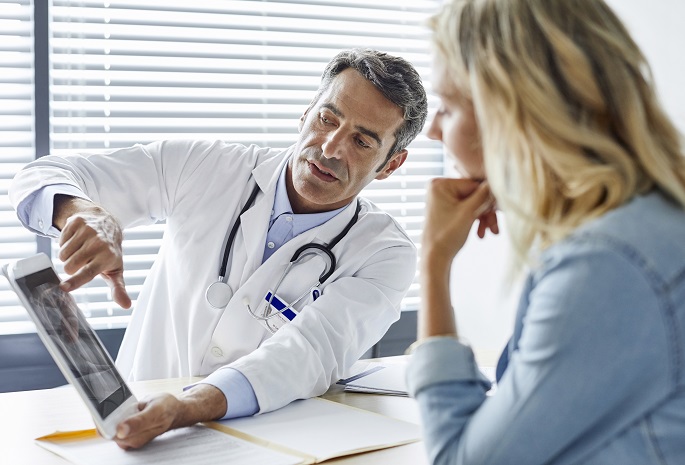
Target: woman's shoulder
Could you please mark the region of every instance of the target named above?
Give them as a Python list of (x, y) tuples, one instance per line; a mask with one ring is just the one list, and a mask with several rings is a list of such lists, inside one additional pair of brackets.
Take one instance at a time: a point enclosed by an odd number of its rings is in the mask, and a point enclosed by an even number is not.
[(584, 255), (598, 257), (616, 255), (647, 273), (664, 284), (680, 279), (685, 279), (685, 210), (657, 190), (644, 195), (637, 196), (622, 206), (582, 226), (563, 241), (550, 247), (542, 256), (544, 262), (557, 262), (565, 257), (572, 256), (576, 257)]
[(648, 236), (664, 235), (674, 235), (685, 230), (685, 209), (674, 201), (658, 190), (653, 190), (645, 194), (636, 196), (621, 206), (588, 223), (580, 228), (573, 234), (601, 233), (616, 234), (628, 238), (635, 236), (642, 238), (647, 230), (658, 234), (648, 234)]

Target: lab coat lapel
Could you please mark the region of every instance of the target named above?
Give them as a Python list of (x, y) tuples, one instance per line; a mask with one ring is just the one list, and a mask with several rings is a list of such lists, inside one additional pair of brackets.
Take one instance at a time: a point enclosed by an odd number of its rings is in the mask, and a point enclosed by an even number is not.
[(246, 211), (241, 217), (241, 232), (247, 258), (241, 281), (241, 286), (261, 264), (269, 221), (273, 205), (277, 181), (283, 167), (287, 163), (288, 155), (282, 157), (276, 157), (268, 160), (256, 167), (253, 171), (253, 175), (256, 181), (264, 195), (258, 196), (254, 206)]

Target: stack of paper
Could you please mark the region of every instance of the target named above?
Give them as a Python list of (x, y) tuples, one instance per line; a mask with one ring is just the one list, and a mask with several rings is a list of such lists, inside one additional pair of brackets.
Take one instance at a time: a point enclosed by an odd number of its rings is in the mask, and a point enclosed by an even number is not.
[(338, 382), (345, 385), (345, 391), (352, 392), (359, 392), (377, 394), (404, 396), (408, 396), (405, 378), (405, 364), (395, 364), (386, 366), (377, 366), (359, 374)]
[(339, 403), (318, 398), (298, 400), (281, 409), (263, 415), (223, 421), (218, 423), (223, 430), (238, 437), (251, 438), (258, 438), (262, 444), (273, 450), (300, 455), (304, 458), (304, 463), (318, 463), (332, 458), (410, 443), (420, 440), (420, 429), (417, 425)]

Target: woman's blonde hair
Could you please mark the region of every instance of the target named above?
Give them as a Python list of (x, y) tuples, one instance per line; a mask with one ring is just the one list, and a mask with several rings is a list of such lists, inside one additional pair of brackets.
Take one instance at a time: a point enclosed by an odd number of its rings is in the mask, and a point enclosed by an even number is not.
[(658, 188), (677, 203), (685, 207), (685, 164), (680, 135), (659, 104), (645, 58), (621, 22), (602, 0), (453, 0), (429, 21), (437, 58), (444, 61), (457, 89), (473, 102), (481, 134), (487, 176), (499, 205), (506, 214), (509, 231), (519, 258), (527, 261), (534, 245), (545, 247), (566, 236), (581, 224), (623, 204), (634, 196)]

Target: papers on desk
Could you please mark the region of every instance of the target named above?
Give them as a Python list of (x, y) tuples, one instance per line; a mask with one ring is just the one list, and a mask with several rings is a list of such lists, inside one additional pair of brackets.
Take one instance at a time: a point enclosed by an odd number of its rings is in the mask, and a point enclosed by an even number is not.
[(38, 444), (78, 465), (93, 464), (104, 465), (117, 464), (132, 465), (153, 463), (160, 465), (223, 463), (254, 465), (290, 465), (318, 463), (332, 458), (414, 442), (420, 439), (419, 426), (323, 399), (315, 398), (293, 402), (280, 410), (252, 417), (209, 423), (207, 427), (197, 426), (165, 433), (140, 450), (124, 452), (113, 442), (102, 439), (92, 431), (54, 435), (38, 439)]
[(78, 465), (126, 465), (157, 464), (174, 465), (224, 463), (232, 463), (248, 465), (296, 465), (303, 462), (300, 458), (267, 449), (203, 426), (198, 425), (167, 432), (139, 450), (125, 451), (121, 449), (113, 442), (102, 438), (93, 431), (78, 438), (55, 438), (51, 440), (39, 440), (38, 443), (43, 447)]
[(372, 368), (347, 379), (339, 381), (338, 384), (346, 385), (344, 390), (350, 392), (357, 392), (389, 395), (408, 396), (405, 379), (406, 364), (394, 364), (386, 366), (378, 365)]

